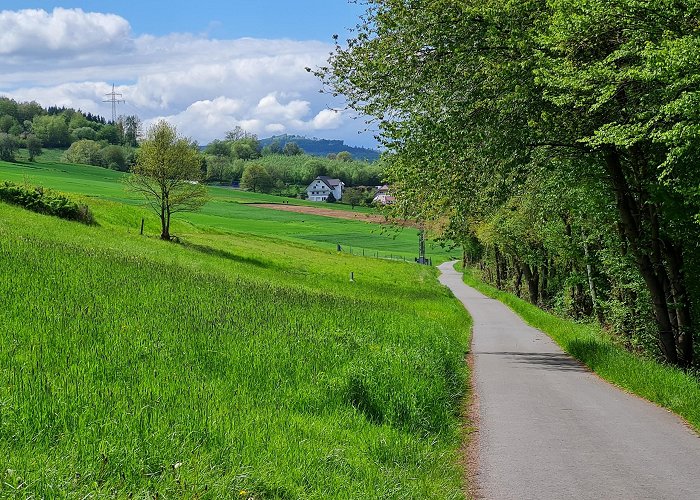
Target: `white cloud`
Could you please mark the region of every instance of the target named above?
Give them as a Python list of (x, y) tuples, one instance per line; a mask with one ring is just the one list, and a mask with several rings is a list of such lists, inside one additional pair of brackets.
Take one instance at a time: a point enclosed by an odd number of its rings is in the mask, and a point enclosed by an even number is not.
[(213, 40), (201, 35), (175, 34), (159, 37), (148, 35), (132, 38), (128, 21), (118, 16), (90, 13), (81, 10), (55, 9), (51, 14), (41, 10), (5, 11), (0, 13), (0, 93), (21, 100), (35, 100), (44, 105), (65, 105), (111, 117), (110, 105), (104, 101), (113, 81), (121, 83), (115, 87), (126, 102), (118, 106), (119, 114), (137, 114), (146, 124), (162, 118), (170, 120), (185, 134), (203, 143), (224, 136), (226, 131), (238, 125), (262, 136), (278, 133), (309, 133), (334, 138), (347, 138), (350, 144), (373, 144), (375, 140), (367, 133), (363, 138), (356, 133), (362, 122), (343, 120), (344, 115), (327, 108), (340, 105), (339, 101), (319, 92), (320, 82), (304, 68), (322, 65), (332, 47), (325, 43), (314, 41), (275, 40), (244, 38), (232, 40)]
[(0, 11), (0, 54), (7, 56), (45, 56), (52, 53), (75, 53), (88, 51), (92, 52), (115, 46), (124, 48), (129, 44), (130, 24), (123, 18), (114, 14), (87, 13), (79, 9), (55, 8), (51, 13), (36, 9), (29, 9), (17, 11)]
[(325, 109), (321, 111), (313, 118), (312, 123), (315, 129), (319, 130), (328, 129), (333, 129), (339, 127), (343, 122), (343, 116), (341, 111), (330, 109)]

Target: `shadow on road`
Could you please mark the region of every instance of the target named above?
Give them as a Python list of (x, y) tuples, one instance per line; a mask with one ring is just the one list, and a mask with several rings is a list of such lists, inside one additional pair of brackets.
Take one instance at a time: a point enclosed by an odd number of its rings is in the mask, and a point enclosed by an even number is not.
[(514, 362), (533, 365), (542, 368), (554, 370), (572, 371), (587, 372), (587, 368), (569, 356), (561, 353), (525, 352), (474, 352), (478, 355), (498, 355), (512, 358)]

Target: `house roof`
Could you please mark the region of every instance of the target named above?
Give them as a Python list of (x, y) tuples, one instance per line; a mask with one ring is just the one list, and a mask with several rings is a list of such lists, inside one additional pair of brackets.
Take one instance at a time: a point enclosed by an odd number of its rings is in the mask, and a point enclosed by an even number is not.
[(323, 181), (332, 191), (336, 187), (343, 183), (338, 179), (333, 179), (327, 176), (317, 176), (315, 180), (319, 180)]

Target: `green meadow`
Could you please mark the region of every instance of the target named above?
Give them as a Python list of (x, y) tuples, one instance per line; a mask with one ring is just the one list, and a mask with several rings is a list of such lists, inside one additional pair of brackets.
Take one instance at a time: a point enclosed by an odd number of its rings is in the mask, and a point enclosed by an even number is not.
[[(309, 202), (224, 187), (213, 186), (209, 189), (211, 200), (200, 212), (183, 214), (179, 218), (187, 227), (180, 226), (180, 232), (209, 232), (214, 231), (231, 234), (269, 236), (292, 242), (311, 244), (324, 249), (336, 249), (338, 244), (346, 251), (361, 255), (399, 258), (412, 261), (418, 254), (418, 231), (411, 228), (399, 228), (370, 223), (273, 210), (257, 207), (256, 203), (283, 203), (351, 211), (348, 205)], [(151, 233), (159, 231), (156, 215), (141, 208), (143, 199), (127, 191), (123, 182), (124, 173), (92, 166), (70, 165), (55, 161), (56, 154), (50, 150), (48, 159), (40, 158), (37, 162), (8, 163), (0, 161), (0, 179), (40, 186), (86, 197), (85, 201), (99, 216), (102, 206), (101, 201), (117, 202), (120, 206), (118, 210), (125, 211), (124, 205), (132, 206), (131, 213), (125, 215), (132, 230), (139, 230), (141, 217), (145, 218)], [(427, 256), (437, 263), (450, 259), (449, 251), (432, 242), (427, 243)], [(103, 210), (103, 219), (111, 219), (115, 207), (109, 206)], [(354, 211), (360, 213), (373, 212), (366, 208), (356, 207)]]
[[(464, 485), (458, 459), (461, 408), (468, 374), (463, 360), (469, 344), (470, 319), (459, 303), (437, 283), (435, 268), (337, 253), (334, 242), (311, 239), (309, 234), (347, 235), (375, 250), (385, 238), (394, 253), (409, 252), (409, 240), (363, 229), (371, 224), (268, 211), (245, 204), (228, 190), (213, 190), (213, 199), (202, 213), (187, 215), (173, 224), (180, 243), (159, 242), (157, 222), (125, 192), (118, 173), (97, 168), (41, 163), (34, 165), (0, 164), (0, 179), (40, 184), (87, 200), (98, 224), (90, 226), (41, 215), (0, 203), (0, 443), (0, 497), (29, 498), (461, 498)], [(146, 217), (146, 235), (137, 234), (141, 218)]]

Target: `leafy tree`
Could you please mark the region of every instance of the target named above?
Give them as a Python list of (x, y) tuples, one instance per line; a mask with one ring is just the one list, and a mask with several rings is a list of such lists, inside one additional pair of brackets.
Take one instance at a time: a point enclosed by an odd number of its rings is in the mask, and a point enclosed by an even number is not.
[(138, 140), (142, 127), (142, 121), (135, 115), (120, 116), (120, 118), (118, 123), (121, 129), (122, 141), (125, 146), (135, 147), (138, 146)]
[(109, 145), (101, 149), (100, 153), (103, 160), (103, 165), (113, 170), (126, 171), (127, 169), (127, 159), (125, 151), (125, 147), (114, 145)]
[(335, 159), (345, 162), (349, 162), (353, 160), (352, 154), (350, 152), (346, 151), (341, 151), (336, 155)]
[(102, 154), (102, 147), (98, 142), (90, 140), (84, 139), (72, 143), (68, 150), (64, 153), (63, 157), (66, 162), (72, 163), (98, 166), (102, 166), (105, 164), (105, 160)]
[(14, 161), (16, 152), (19, 148), (19, 143), (18, 139), (14, 136), (0, 131), (0, 160), (7, 161)]
[(92, 128), (88, 126), (73, 129), (72, 136), (76, 141), (85, 139), (89, 140), (93, 140), (97, 139), (97, 132)]
[(231, 144), (231, 156), (235, 159), (248, 160), (252, 159), (257, 158), (257, 154), (254, 148), (248, 143), (244, 140), (240, 140)]
[(271, 143), (262, 148), (261, 154), (264, 156), (276, 154), (282, 154), (282, 148), (279, 139), (274, 139)]
[(42, 144), (40, 140), (34, 135), (28, 135), (26, 139), (26, 146), (28, 153), (29, 157), (29, 161), (34, 161), (34, 159), (42, 154)]
[(306, 165), (310, 172), (310, 177), (309, 182), (319, 176), (324, 176), (328, 175), (328, 169), (325, 163), (317, 159), (314, 159), (307, 162)]
[(89, 126), (89, 122), (84, 115), (80, 112), (74, 112), (70, 117), (68, 122), (70, 130), (73, 130)]
[(216, 139), (211, 142), (207, 145), (205, 149), (205, 153), (216, 156), (221, 157), (228, 157), (231, 153), (230, 143)]
[[(697, 27), (698, 6), (692, 2), (640, 2), (636, 0), (443, 2), (368, 0), (368, 11), (354, 38), (345, 46), (338, 45), (328, 65), (317, 72), (332, 92), (344, 94), (352, 107), (378, 120), (384, 145), (391, 153), (388, 176), (398, 195), (395, 210), (403, 216), (449, 221), (445, 230), (466, 247), (475, 237), (484, 243), (499, 284), (526, 278), (532, 302), (548, 301), (553, 282), (580, 283), (575, 273), (583, 268), (595, 286), (594, 263), (607, 270), (612, 290), (633, 286), (655, 322), (658, 351), (667, 362), (686, 367), (692, 365), (700, 301), (700, 289), (687, 275), (700, 269), (698, 238), (700, 137), (700, 121), (696, 105), (700, 89), (700, 63), (692, 57), (700, 43)], [(551, 184), (562, 200), (546, 200), (536, 182)], [(618, 230), (616, 242), (594, 225), (605, 220)], [(572, 201), (581, 183), (584, 203)], [(614, 271), (612, 261), (625, 267), (625, 272)], [(538, 201), (551, 209), (542, 213)], [(594, 286), (590, 286), (590, 301), (594, 301)]]
[(102, 127), (97, 133), (97, 139), (106, 141), (110, 144), (116, 145), (121, 144), (122, 140), (121, 128), (113, 124), (109, 124)]
[(263, 165), (253, 163), (246, 166), (243, 172), (240, 183), (241, 188), (255, 192), (269, 192), (272, 186), (272, 180), (268, 172)]
[(364, 196), (362, 190), (359, 188), (346, 188), (343, 194), (343, 199), (346, 203), (350, 204), (353, 209), (362, 202)]
[(10, 129), (14, 126), (18, 125), (18, 121), (14, 116), (8, 115), (2, 115), (0, 118), (0, 132), (9, 133)]
[(52, 116), (43, 115), (45, 116), (35, 116), (32, 122), (32, 131), (39, 139), (45, 147), (54, 148), (67, 147), (70, 143), (70, 133), (69, 128), (63, 116), (56, 115)]
[(172, 215), (179, 212), (198, 210), (207, 202), (207, 189), (202, 183), (200, 154), (189, 140), (178, 136), (175, 127), (164, 121), (160, 121), (149, 129), (141, 146), (136, 163), (132, 168), (132, 174), (127, 181), (131, 189), (143, 195), (147, 203), (159, 216), (161, 223), (161, 239), (170, 241), (170, 224)]
[(303, 150), (300, 148), (296, 142), (292, 141), (285, 143), (282, 153), (287, 156), (292, 156), (299, 155), (303, 154)]

